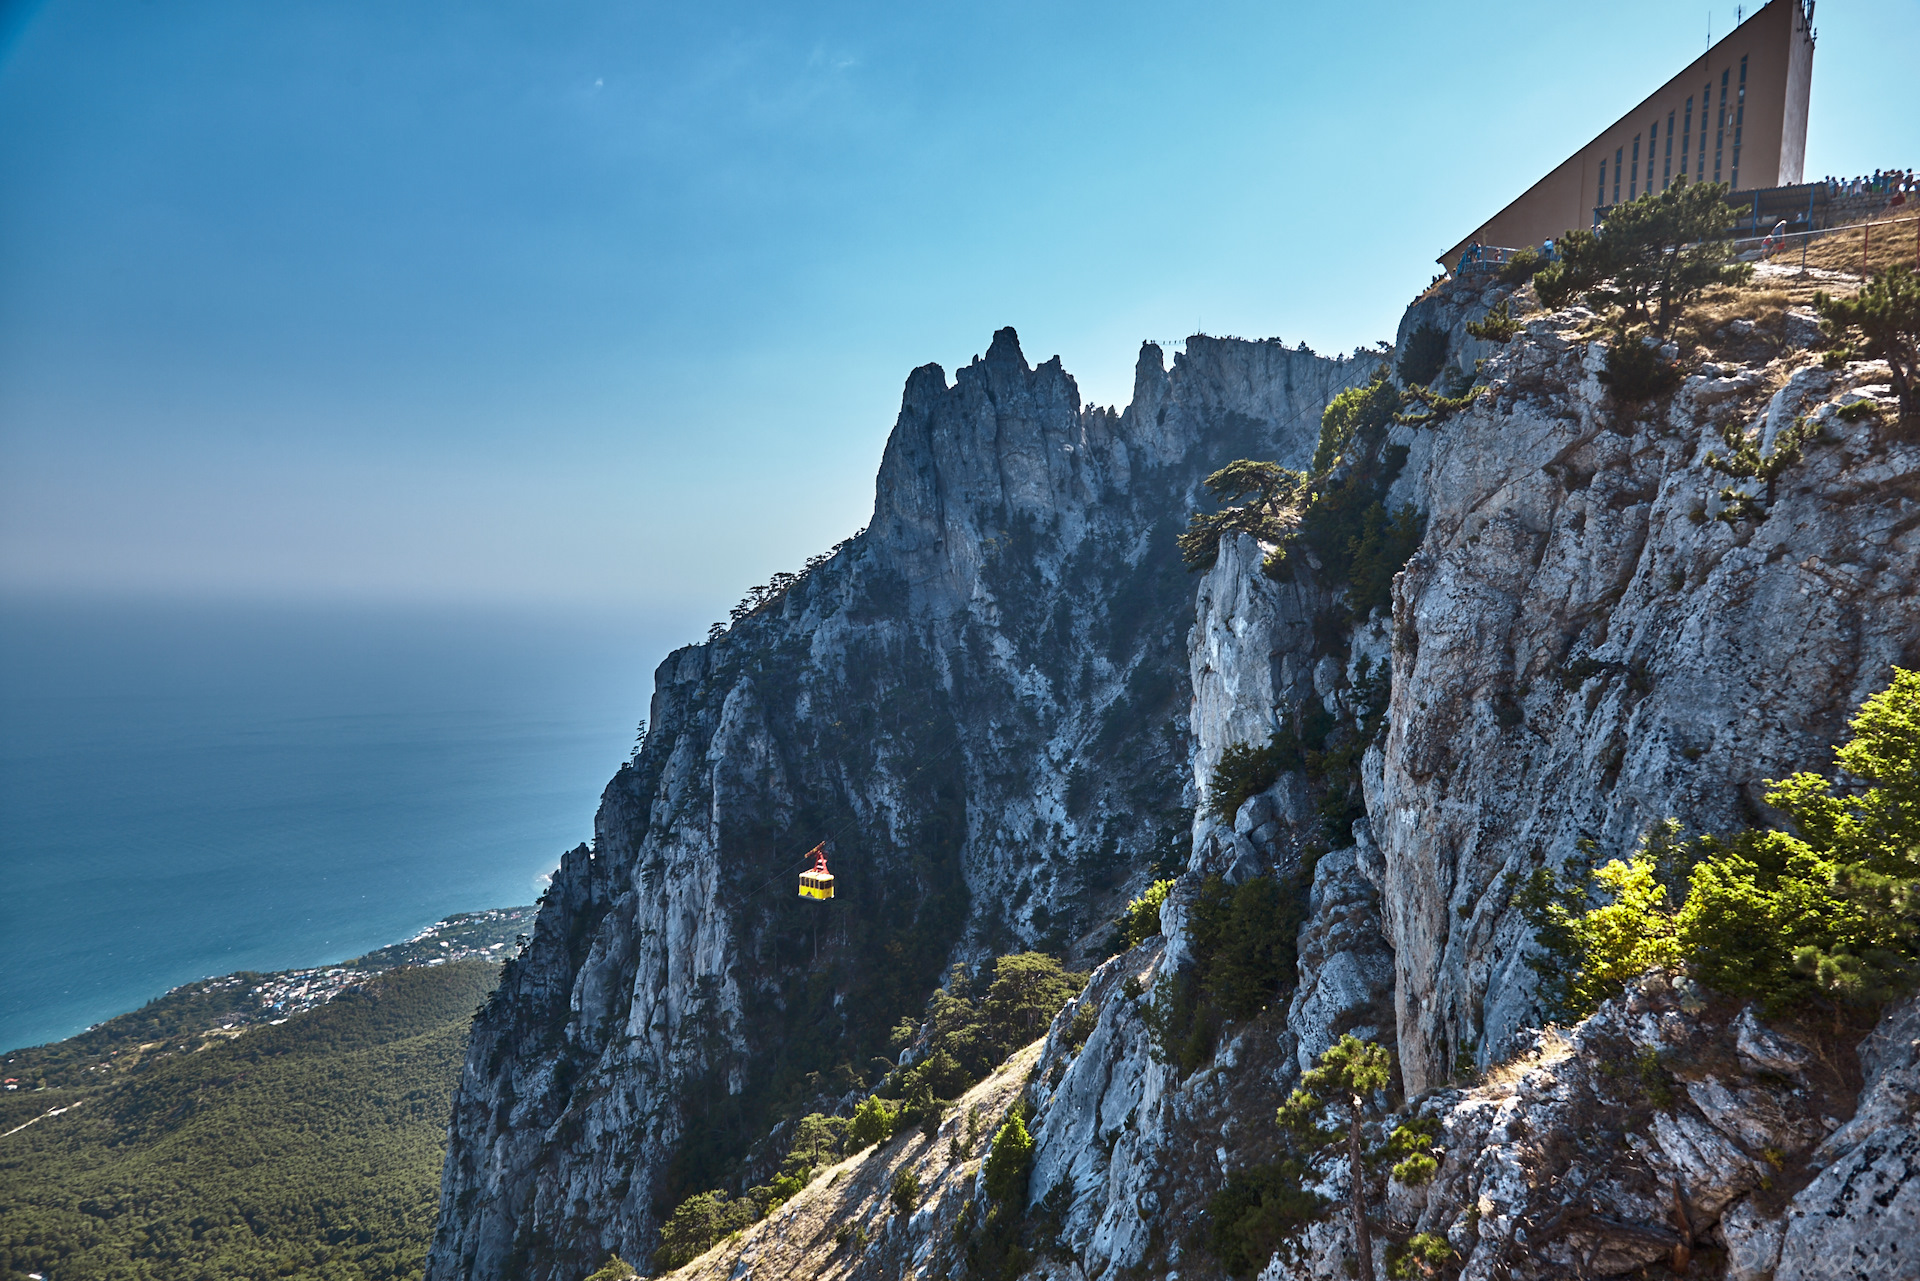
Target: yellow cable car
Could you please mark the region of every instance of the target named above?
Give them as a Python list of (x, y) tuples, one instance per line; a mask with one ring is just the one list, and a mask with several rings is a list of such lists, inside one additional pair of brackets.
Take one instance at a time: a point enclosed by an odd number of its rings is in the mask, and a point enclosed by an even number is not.
[(834, 878), (828, 869), (823, 843), (809, 852), (816, 858), (813, 867), (799, 876), (799, 896), (819, 900), (831, 900), (834, 896)]

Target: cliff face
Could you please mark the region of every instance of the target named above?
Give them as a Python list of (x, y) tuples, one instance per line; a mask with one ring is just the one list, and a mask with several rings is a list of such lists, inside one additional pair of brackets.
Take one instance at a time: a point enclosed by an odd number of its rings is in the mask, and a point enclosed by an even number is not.
[[(673, 653), (659, 668), (645, 748), (604, 793), (594, 843), (562, 861), (530, 944), (477, 1022), (453, 1122), (431, 1277), (538, 1278), (582, 1276), (613, 1250), (645, 1258), (663, 1205), (716, 1184), (784, 1108), (806, 1100), (830, 1108), (871, 1077), (893, 1023), (917, 1013), (947, 963), (1037, 945), (1080, 955), (1104, 936), (1117, 900), (1152, 865), (1179, 862), (1188, 838), (1186, 632), (1193, 586), (1172, 544), (1204, 476), (1224, 460), (1247, 455), (1305, 462), (1329, 398), (1370, 375), (1378, 358), (1329, 360), (1275, 343), (1193, 338), (1168, 371), (1158, 347), (1144, 348), (1126, 413), (1086, 407), (1057, 360), (1031, 368), (1005, 329), (951, 384), (936, 365), (913, 372), (879, 472), (872, 525), (720, 639)], [(839, 887), (830, 906), (795, 901), (799, 854), (826, 838)]]
[[(1083, 1277), (1115, 1281), (1143, 1266), (1214, 1278), (1204, 1207), (1225, 1181), (1278, 1151), (1273, 1111), (1319, 1052), (1351, 1030), (1394, 1050), (1401, 1096), (1444, 1135), (1440, 1178), (1428, 1189), (1385, 1188), (1390, 1227), (1445, 1236), (1465, 1277), (1608, 1275), (1711, 1246), (1737, 1278), (1895, 1275), (1920, 1213), (1910, 1100), (1920, 1088), (1903, 1006), (1853, 1064), (1756, 1023), (1753, 1012), (1651, 983), (1564, 1035), (1543, 1036), (1512, 879), (1594, 848), (1620, 856), (1660, 819), (1719, 833), (1765, 821), (1764, 779), (1822, 768), (1858, 701), (1920, 658), (1920, 446), (1835, 411), (1861, 398), (1890, 402), (1882, 366), (1827, 369), (1783, 337), (1731, 327), (1720, 359), (1644, 407), (1608, 395), (1586, 312), (1536, 316), (1509, 344), (1467, 340), (1463, 329), (1506, 292), (1451, 286), (1416, 304), (1400, 328), (1450, 331), (1450, 364), (1485, 393), (1433, 427), (1391, 429), (1405, 460), (1386, 500), (1426, 519), (1386, 611), (1353, 618), (1346, 589), (1303, 554), (1277, 582), (1254, 538), (1232, 534), (1199, 580), (1182, 573), (1172, 544), (1207, 472), (1240, 456), (1306, 462), (1325, 402), (1375, 368), (1262, 343), (1194, 339), (1170, 373), (1147, 347), (1126, 413), (1083, 408), (1057, 361), (1030, 369), (1008, 330), (950, 385), (937, 368), (915, 371), (882, 465), (872, 527), (723, 639), (675, 653), (660, 669), (646, 749), (606, 790), (595, 846), (564, 861), (530, 946), (478, 1023), (455, 1116), (432, 1277), (584, 1276), (610, 1250), (644, 1256), (661, 1206), (709, 1185), (793, 1105), (844, 1105), (883, 1068), (889, 1026), (918, 1012), (945, 964), (1036, 945), (1095, 961), (1117, 900), (1153, 875), (1177, 874), (1157, 938), (1104, 963), (1034, 1056), (1030, 1220)], [(1266, 876), (1305, 888), (1294, 983), (1189, 1072), (1167, 1061), (1162, 985), (1198, 960), (1195, 923), (1206, 888)], [(872, 1224), (874, 1246), (823, 1252), (810, 1275), (895, 1276), (959, 1259), (970, 1187), (956, 1165), (935, 1210), (887, 1221), (872, 1178), (765, 1227), (780, 1234), (836, 1196)], [(1361, 807), (1329, 805), (1342, 781), (1310, 759), (1221, 816), (1201, 805), (1228, 748), (1258, 745), (1309, 715), (1353, 735)], [(1820, 436), (1740, 513), (1705, 458), (1732, 425), (1773, 440), (1798, 418), (1822, 424)], [(1346, 1236), (1329, 1220), (1265, 1263), (1268, 1281), (1347, 1276)], [(793, 901), (794, 855), (827, 835), (842, 896), (824, 913)], [(742, 1278), (781, 1254), (755, 1230), (725, 1254)], [(1324, 1194), (1345, 1196), (1339, 1168), (1315, 1167)], [(880, 1159), (938, 1164), (930, 1150), (898, 1148)]]

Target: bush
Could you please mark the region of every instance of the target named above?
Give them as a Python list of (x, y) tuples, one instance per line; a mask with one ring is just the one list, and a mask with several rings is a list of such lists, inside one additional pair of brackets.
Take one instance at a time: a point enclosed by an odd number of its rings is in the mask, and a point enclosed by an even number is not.
[(1273, 785), (1284, 769), (1297, 767), (1298, 750), (1289, 751), (1286, 736), (1276, 732), (1265, 746), (1257, 747), (1251, 744), (1235, 744), (1224, 749), (1210, 781), (1207, 800), (1207, 811), (1221, 821), (1231, 824), (1244, 802)]
[(1657, 348), (1626, 334), (1616, 334), (1607, 351), (1605, 365), (1598, 377), (1619, 401), (1636, 404), (1671, 391), (1681, 385), (1683, 375), (1678, 365), (1662, 356)]
[(893, 1137), (897, 1119), (897, 1109), (876, 1095), (867, 1097), (856, 1109), (847, 1130), (847, 1144), (849, 1152), (859, 1152)]
[(1125, 948), (1131, 949), (1147, 939), (1161, 933), (1161, 908), (1174, 884), (1172, 878), (1153, 882), (1140, 897), (1128, 902), (1121, 918), (1121, 937)]
[(1499, 269), (1497, 277), (1501, 283), (1514, 286), (1522, 284), (1536, 275), (1548, 264), (1538, 251), (1530, 247), (1522, 247)]
[(1503, 300), (1478, 322), (1468, 322), (1465, 327), (1468, 334), (1475, 338), (1504, 344), (1508, 342), (1519, 332), (1520, 322), (1511, 315), (1509, 300)]
[(1189, 943), (1192, 965), (1166, 977), (1157, 985), (1147, 1019), (1157, 1055), (1186, 1075), (1211, 1058), (1222, 1025), (1257, 1015), (1293, 978), (1297, 962), (1297, 935), (1304, 916), (1305, 886), (1310, 870), (1288, 885), (1270, 876), (1254, 877), (1232, 887), (1216, 874), (1204, 880), (1189, 912)]
[(898, 1076), (894, 1089), (909, 1102), (903, 1118), (924, 1121), (929, 1113), (939, 1115), (938, 1100), (955, 1098), (998, 1066), (1011, 1052), (1042, 1034), (1060, 1008), (1085, 987), (1087, 975), (1066, 970), (1057, 959), (1042, 953), (1023, 953), (1000, 957), (971, 984), (961, 966), (951, 974), (946, 988), (936, 992), (928, 1005), (929, 1045), (925, 1057)]
[(1417, 549), (1424, 535), (1425, 519), (1410, 505), (1402, 505), (1390, 518), (1383, 503), (1375, 502), (1362, 511), (1359, 532), (1349, 542), (1349, 607), (1356, 618), (1365, 619), (1376, 611), (1390, 608), (1392, 581)]
[(1903, 419), (1913, 420), (1920, 412), (1916, 400), (1920, 361), (1920, 276), (1904, 265), (1897, 265), (1876, 276), (1852, 298), (1836, 299), (1817, 292), (1814, 302), (1829, 340), (1835, 343), (1838, 358), (1883, 359), (1888, 362)]
[(890, 1192), (890, 1200), (896, 1212), (910, 1215), (918, 1205), (921, 1194), (921, 1187), (916, 1173), (911, 1168), (903, 1168), (896, 1173), (892, 1182)]
[[(1815, 1007), (1837, 1014), (1870, 1009), (1913, 988), (1920, 963), (1920, 753), (1920, 673), (1896, 668), (1888, 688), (1866, 700), (1851, 724), (1852, 738), (1836, 752), (1836, 779), (1805, 772), (1772, 784), (1766, 801), (1789, 818), (1794, 830), (1749, 830), (1728, 838), (1708, 836), (1680, 842), (1676, 823), (1663, 824), (1627, 861), (1614, 860), (1594, 873), (1576, 871), (1568, 884), (1543, 868), (1516, 897), (1544, 952), (1534, 962), (1543, 979), (1543, 995), (1565, 1015), (1580, 1018), (1642, 971), (1684, 965), (1702, 984), (1736, 998), (1759, 1000), (1772, 1013)], [(1688, 892), (1676, 906), (1673, 886), (1684, 877)], [(1587, 906), (1595, 893), (1611, 896), (1599, 906)]]
[(1405, 350), (1398, 363), (1398, 372), (1403, 384), (1426, 386), (1431, 384), (1445, 366), (1451, 341), (1446, 331), (1430, 323), (1423, 323), (1408, 336)]
[(730, 1199), (724, 1191), (708, 1191), (689, 1197), (670, 1214), (660, 1229), (660, 1244), (652, 1258), (657, 1271), (670, 1271), (690, 1262), (735, 1231), (748, 1227), (760, 1217), (754, 1204), (746, 1198)]
[(1557, 307), (1572, 298), (1585, 297), (1603, 306), (1618, 305), (1631, 320), (1651, 321), (1658, 334), (1665, 336), (1685, 306), (1712, 285), (1741, 283), (1751, 275), (1751, 265), (1735, 262), (1731, 237), (1735, 211), (1725, 201), (1730, 188), (1723, 184), (1689, 184), (1684, 181), (1607, 210), (1599, 232), (1571, 230), (1557, 243), (1563, 260), (1535, 276), (1536, 290), (1545, 305)]
[(1342, 392), (1334, 398), (1323, 412), (1320, 433), (1311, 466), (1313, 476), (1324, 476), (1357, 445), (1370, 450), (1375, 446), (1401, 406), (1401, 394), (1388, 379), (1383, 368), (1367, 385)]
[(1454, 1252), (1446, 1237), (1435, 1233), (1416, 1233), (1404, 1243), (1389, 1244), (1387, 1255), (1387, 1273), (1395, 1281), (1414, 1281), (1440, 1275), (1444, 1265), (1454, 1257)]
[(1024, 1205), (1027, 1195), (1035, 1144), (1025, 1124), (1021, 1108), (1016, 1106), (996, 1134), (984, 1168), (985, 1190), (994, 1201), (1014, 1205)]
[(1290, 1159), (1229, 1174), (1226, 1185), (1212, 1196), (1207, 1205), (1208, 1247), (1230, 1277), (1247, 1278), (1259, 1273), (1277, 1250), (1311, 1223), (1321, 1218), (1330, 1202), (1303, 1186), (1304, 1167), (1300, 1161)]
[(616, 1254), (610, 1254), (605, 1264), (587, 1277), (585, 1281), (628, 1281), (639, 1277), (638, 1270), (626, 1263)]

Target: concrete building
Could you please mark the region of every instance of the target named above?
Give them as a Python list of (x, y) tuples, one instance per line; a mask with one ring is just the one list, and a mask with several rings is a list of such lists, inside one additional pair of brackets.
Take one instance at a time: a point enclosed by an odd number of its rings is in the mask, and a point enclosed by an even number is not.
[(1793, 185), (1802, 181), (1814, 37), (1812, 25), (1814, 0), (1771, 0), (1738, 27), (1520, 196), (1445, 252), (1438, 261), (1451, 270), (1471, 243), (1514, 248), (1538, 244), (1567, 230), (1592, 226), (1606, 207), (1667, 186), (1684, 174), (1689, 181), (1726, 181), (1737, 191)]

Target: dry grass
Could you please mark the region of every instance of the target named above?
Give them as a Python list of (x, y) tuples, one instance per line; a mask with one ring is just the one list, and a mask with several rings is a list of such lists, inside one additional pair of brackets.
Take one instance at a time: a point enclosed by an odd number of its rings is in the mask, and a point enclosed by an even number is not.
[[(1859, 276), (1864, 262), (1870, 272), (1879, 272), (1899, 262), (1912, 267), (1920, 262), (1920, 211), (1910, 202), (1890, 215), (1813, 234), (1805, 247), (1804, 264), (1809, 267)], [(1792, 267), (1800, 265), (1803, 257), (1798, 237), (1771, 260), (1778, 265)]]
[(1503, 1093), (1512, 1089), (1527, 1072), (1554, 1066), (1572, 1057), (1574, 1052), (1573, 1044), (1560, 1027), (1549, 1027), (1542, 1033), (1536, 1049), (1530, 1053), (1489, 1067), (1476, 1088), (1489, 1093)]

